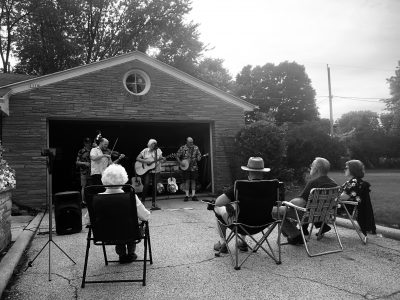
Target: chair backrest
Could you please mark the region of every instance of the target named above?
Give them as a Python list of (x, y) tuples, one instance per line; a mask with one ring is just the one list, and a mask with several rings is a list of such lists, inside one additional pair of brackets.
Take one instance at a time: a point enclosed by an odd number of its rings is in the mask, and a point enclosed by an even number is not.
[(306, 206), (307, 212), (302, 216), (302, 221), (307, 222), (327, 222), (329, 218), (335, 211), (337, 203), (341, 188), (338, 185), (337, 187), (325, 188), (313, 188), (310, 192)]
[[(272, 215), (272, 209), (279, 199), (280, 194), (282, 194), (282, 189), (283, 183), (281, 183), (277, 179), (273, 180), (239, 180), (235, 181), (235, 200), (239, 202), (239, 209), (237, 222), (251, 226), (262, 226), (274, 222)], [(254, 228), (253, 231), (250, 227), (245, 230), (248, 230), (250, 234), (261, 231)]]
[(135, 193), (133, 187), (129, 185), (124, 185), (124, 193), (106, 194), (101, 194), (95, 193), (103, 188), (111, 186), (90, 186), (85, 189), (85, 195), (90, 196), (86, 198), (93, 235), (94, 241), (106, 244), (120, 244), (132, 241), (140, 240), (142, 238), (138, 223)]

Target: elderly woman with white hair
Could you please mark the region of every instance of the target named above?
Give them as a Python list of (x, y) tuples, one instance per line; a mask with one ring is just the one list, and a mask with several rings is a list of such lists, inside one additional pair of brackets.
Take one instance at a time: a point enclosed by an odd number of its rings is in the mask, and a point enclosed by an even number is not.
[[(136, 161), (149, 165), (151, 165), (152, 162), (157, 161), (154, 169), (150, 170), (142, 176), (143, 188), (141, 199), (144, 203), (146, 198), (151, 179), (153, 180), (158, 179), (158, 174), (161, 170), (161, 165), (157, 162), (166, 159), (162, 155), (161, 149), (157, 147), (157, 141), (154, 139), (150, 139), (148, 142), (147, 147), (140, 152), (136, 159)], [(152, 206), (152, 210), (160, 209), (155, 205), (155, 198), (153, 193)]]
[[(128, 180), (128, 176), (125, 168), (120, 165), (116, 164), (110, 164), (104, 171), (101, 178), (103, 185), (122, 185), (126, 184)], [(137, 255), (135, 253), (136, 248), (136, 244), (134, 242), (120, 245), (116, 245), (115, 249), (117, 254), (119, 255), (119, 259), (120, 263), (128, 263), (133, 261), (137, 259)], [(137, 213), (139, 220), (146, 221), (150, 218), (150, 213), (144, 206), (137, 196), (135, 194), (136, 201)], [(116, 187), (106, 187), (106, 191), (101, 194), (124, 193), (122, 186), (118, 186)]]

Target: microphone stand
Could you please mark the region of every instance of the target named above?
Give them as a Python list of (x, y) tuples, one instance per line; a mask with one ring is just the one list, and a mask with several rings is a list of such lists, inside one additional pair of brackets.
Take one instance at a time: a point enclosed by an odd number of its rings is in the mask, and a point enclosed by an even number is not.
[(149, 209), (152, 210), (162, 210), (156, 205), (157, 191), (157, 173), (158, 153), (158, 149), (157, 145), (154, 146), (155, 154), (155, 166), (153, 176), (153, 192), (152, 203), (152, 207)]

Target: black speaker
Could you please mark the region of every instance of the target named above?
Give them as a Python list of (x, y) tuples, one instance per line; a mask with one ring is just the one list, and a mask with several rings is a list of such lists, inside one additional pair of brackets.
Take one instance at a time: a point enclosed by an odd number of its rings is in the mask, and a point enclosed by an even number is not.
[(54, 202), (56, 229), (57, 235), (64, 235), (68, 234), (77, 233), (82, 230), (82, 218), (81, 201), (81, 197), (80, 192), (76, 191), (67, 191), (54, 194)]

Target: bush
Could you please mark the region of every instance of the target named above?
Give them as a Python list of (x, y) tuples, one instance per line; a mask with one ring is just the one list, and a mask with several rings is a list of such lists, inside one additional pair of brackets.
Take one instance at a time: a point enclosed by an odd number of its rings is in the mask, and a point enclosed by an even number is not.
[(241, 165), (246, 165), (249, 157), (256, 156), (263, 158), (265, 166), (271, 168), (271, 176), (277, 177), (285, 167), (284, 164), (286, 153), (285, 128), (277, 126), (273, 122), (265, 121), (258, 121), (256, 122), (245, 126), (238, 132), (235, 138), (235, 146), (237, 159), (240, 161)]
[(8, 164), (3, 158), (3, 154), (5, 150), (2, 145), (0, 139), (0, 191), (2, 191), (9, 188), (15, 188), (16, 184), (15, 176), (15, 172)]

